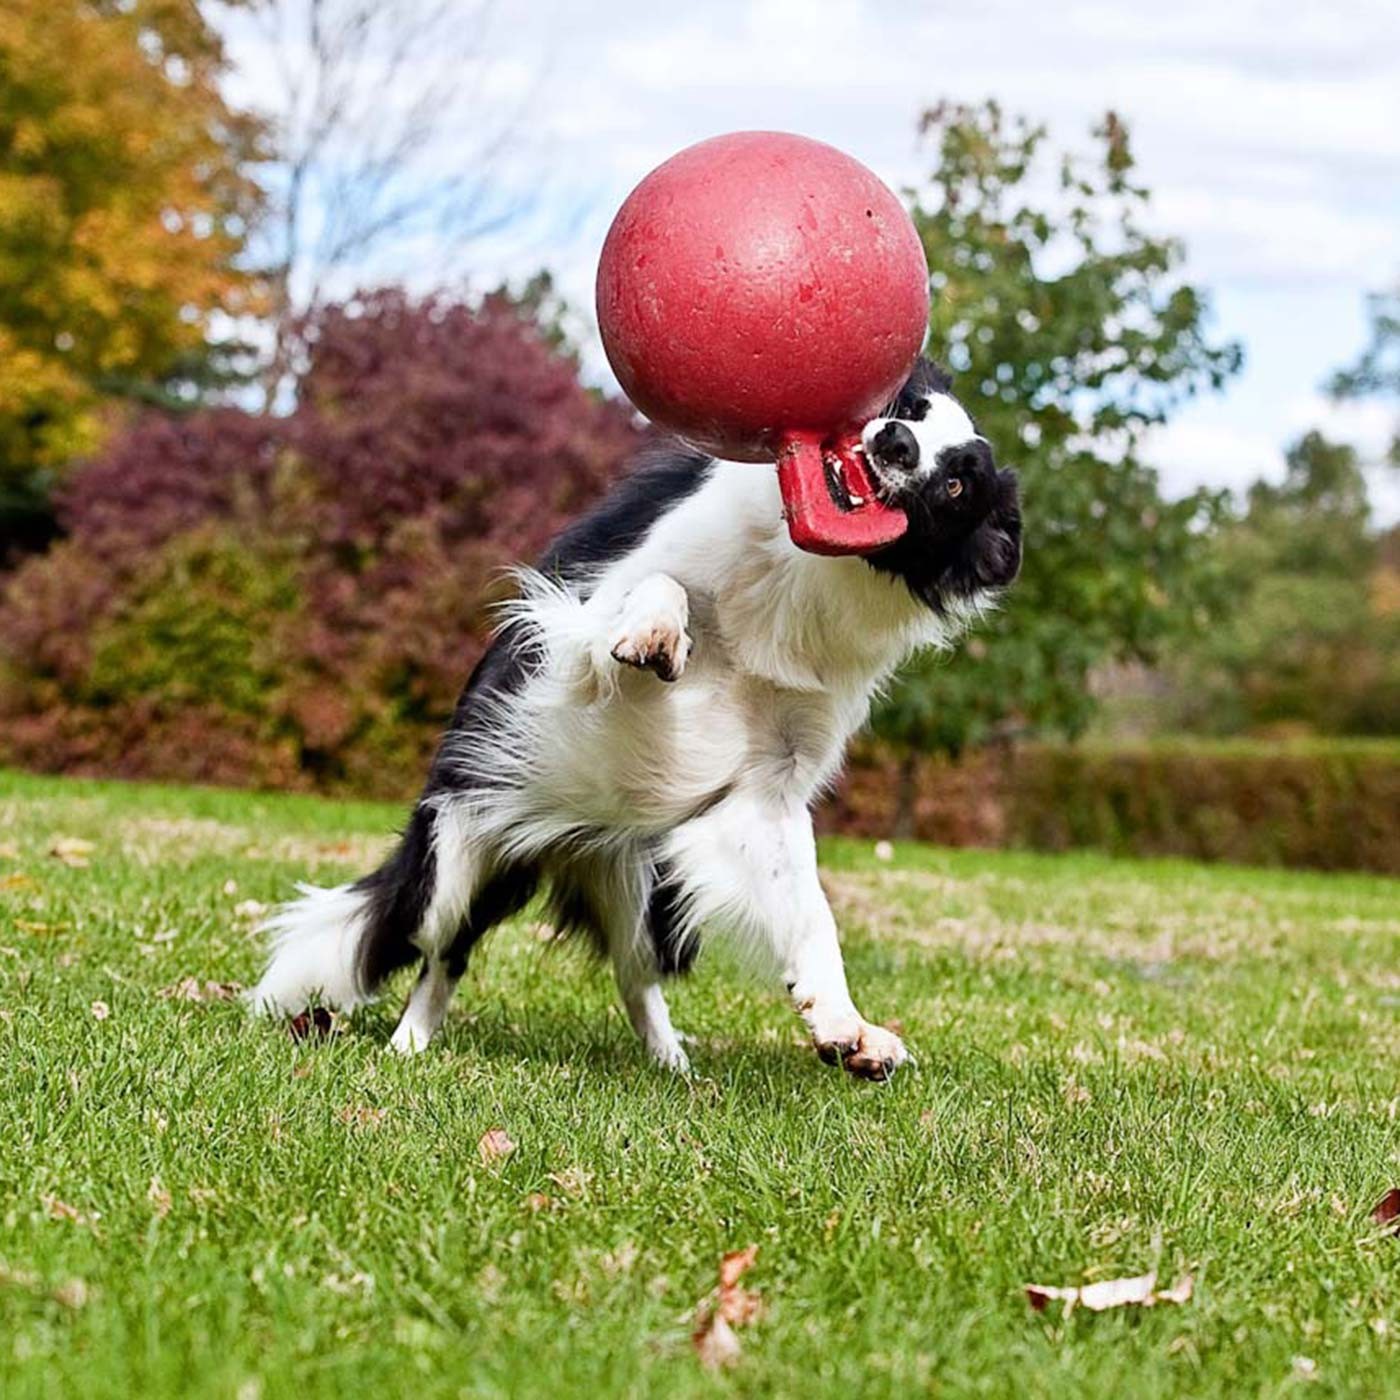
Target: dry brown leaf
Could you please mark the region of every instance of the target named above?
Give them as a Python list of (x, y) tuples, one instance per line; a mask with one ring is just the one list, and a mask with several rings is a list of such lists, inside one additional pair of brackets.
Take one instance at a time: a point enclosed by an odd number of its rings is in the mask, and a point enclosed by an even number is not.
[(147, 1198), (150, 1203), (157, 1218), (164, 1219), (170, 1212), (172, 1205), (172, 1198), (170, 1192), (164, 1188), (157, 1176), (153, 1176), (148, 1187)]
[(92, 842), (79, 838), (64, 836), (55, 836), (47, 849), (49, 854), (71, 868), (87, 868), (90, 864), (89, 856), (95, 848)]
[(1164, 1302), (1181, 1304), (1189, 1301), (1193, 1291), (1193, 1277), (1185, 1274), (1172, 1288), (1158, 1291), (1156, 1287), (1157, 1275), (1154, 1271), (1141, 1276), (1104, 1281), (1077, 1287), (1026, 1285), (1025, 1292), (1033, 1310), (1043, 1311), (1051, 1299), (1065, 1302), (1065, 1315), (1069, 1316), (1077, 1305), (1096, 1312), (1126, 1306), (1152, 1306)]
[(182, 1000), (199, 1003), (232, 1000), (243, 990), (240, 983), (223, 983), (210, 980), (202, 981), (189, 975), (175, 983), (160, 989), (157, 994), (161, 999)]
[(569, 1196), (576, 1197), (582, 1194), (592, 1182), (594, 1174), (578, 1166), (571, 1166), (559, 1172), (549, 1174), (548, 1178)]
[(742, 1348), (732, 1328), (720, 1313), (714, 1312), (707, 1316), (692, 1335), (692, 1342), (701, 1363), (708, 1370), (718, 1370), (734, 1364), (740, 1359)]
[(516, 1145), (503, 1128), (490, 1128), (482, 1135), (477, 1144), (479, 1154), (482, 1161), (488, 1164), (506, 1157), (515, 1151)]
[(39, 1199), (51, 1219), (70, 1222), (81, 1225), (89, 1225), (94, 1217), (89, 1217), (77, 1208), (49, 1193)]
[(30, 876), (22, 872), (13, 872), (0, 878), (0, 891), (16, 890), (35, 886), (37, 882)]
[(387, 1116), (387, 1108), (351, 1103), (344, 1106), (337, 1115), (339, 1121), (349, 1126), (370, 1129), (376, 1129), (381, 1126)]
[(756, 1244), (743, 1249), (726, 1253), (720, 1261), (718, 1287), (698, 1305), (692, 1341), (701, 1362), (708, 1369), (718, 1369), (736, 1362), (742, 1352), (734, 1329), (747, 1325), (759, 1316), (761, 1309), (761, 1300), (758, 1294), (743, 1287), (739, 1281), (753, 1264), (759, 1251)]
[(534, 1214), (551, 1208), (554, 1203), (551, 1197), (541, 1192), (531, 1192), (526, 1199), (526, 1206)]
[(85, 1281), (79, 1278), (73, 1278), (53, 1290), (51, 1297), (62, 1306), (75, 1311), (85, 1306), (89, 1299), (89, 1290)]
[(1371, 1218), (1377, 1225), (1388, 1228), (1391, 1233), (1400, 1232), (1400, 1186), (1389, 1190), (1374, 1207), (1371, 1213)]
[(745, 1250), (728, 1252), (722, 1257), (719, 1268), (719, 1283), (721, 1290), (734, 1287), (742, 1276), (755, 1262), (758, 1250), (757, 1245), (750, 1245)]

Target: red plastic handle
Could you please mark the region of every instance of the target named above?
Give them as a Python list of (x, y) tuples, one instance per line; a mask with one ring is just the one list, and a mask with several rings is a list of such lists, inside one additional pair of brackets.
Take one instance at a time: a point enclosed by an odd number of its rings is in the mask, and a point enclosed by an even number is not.
[[(905, 513), (876, 499), (853, 438), (833, 443), (816, 434), (795, 432), (784, 435), (777, 454), (778, 477), (791, 539), (801, 549), (821, 555), (865, 554), (895, 541), (906, 531), (908, 522)], [(845, 498), (855, 504), (840, 503), (828, 482), (828, 466), (844, 486)]]

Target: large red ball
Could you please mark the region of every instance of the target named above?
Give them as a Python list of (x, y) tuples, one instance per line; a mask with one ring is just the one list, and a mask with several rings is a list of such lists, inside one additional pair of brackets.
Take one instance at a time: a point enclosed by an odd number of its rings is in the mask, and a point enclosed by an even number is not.
[(836, 433), (878, 414), (897, 392), (921, 349), (928, 322), (928, 272), (922, 245), (909, 217), (893, 193), (865, 166), (832, 147), (800, 136), (773, 132), (742, 132), (714, 138), (685, 149), (650, 173), (621, 206), (604, 244), (597, 280), (597, 311), (605, 352), (623, 388), (641, 412), (710, 453), (743, 460), (771, 458), (784, 432)]

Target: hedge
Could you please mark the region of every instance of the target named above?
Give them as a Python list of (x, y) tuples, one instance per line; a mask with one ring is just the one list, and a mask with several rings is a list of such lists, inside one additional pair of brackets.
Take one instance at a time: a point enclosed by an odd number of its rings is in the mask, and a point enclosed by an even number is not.
[[(957, 765), (927, 756), (916, 759), (914, 834), (921, 839), (952, 845), (1011, 846), (1055, 852), (1083, 846), (1120, 854), (1185, 857), (1213, 861), (1400, 874), (1400, 743), (1389, 741), (1322, 741), (1282, 745), (1174, 741), (1128, 747), (1028, 745), (981, 753)], [(819, 814), (823, 829), (867, 836), (888, 836), (895, 828), (900, 764), (890, 752), (868, 745), (857, 751), (843, 785)]]

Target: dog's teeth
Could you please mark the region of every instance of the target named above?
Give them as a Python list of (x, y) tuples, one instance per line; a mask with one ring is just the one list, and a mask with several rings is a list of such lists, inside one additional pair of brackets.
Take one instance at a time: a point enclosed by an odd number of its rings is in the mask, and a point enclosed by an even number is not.
[(848, 492), (848, 500), (852, 506), (861, 506), (867, 503), (865, 497)]

